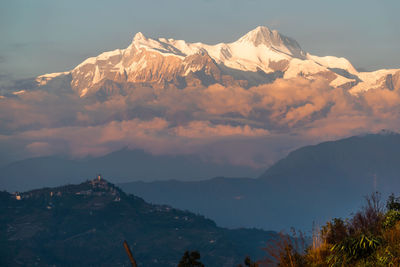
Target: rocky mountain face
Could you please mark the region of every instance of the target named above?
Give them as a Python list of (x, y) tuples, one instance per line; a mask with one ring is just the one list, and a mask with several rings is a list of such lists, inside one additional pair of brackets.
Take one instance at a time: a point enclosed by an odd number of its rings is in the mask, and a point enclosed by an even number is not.
[(234, 266), (242, 261), (248, 255), (257, 258), (265, 257), (265, 253), (261, 248), (266, 246), (267, 242), (277, 237), (277, 233), (258, 230), (230, 230), (218, 227), (214, 222), (203, 217), (189, 212), (177, 210), (165, 205), (152, 205), (135, 196), (126, 194), (118, 188), (101, 178), (97, 178), (78, 185), (69, 185), (60, 187), (39, 189), (23, 193), (14, 193), (0, 192), (0, 266), (128, 266), (130, 263), (123, 246), (123, 241), (127, 240), (139, 266), (176, 266), (183, 254), (187, 250), (199, 250), (202, 261), (208, 266)]
[(400, 70), (381, 70), (373, 72), (358, 72), (347, 59), (330, 56), (320, 57), (312, 55), (304, 51), (296, 41), (266, 27), (257, 27), (233, 43), (221, 43), (214, 45), (209, 45), (201, 43), (188, 43), (184, 41), (164, 38), (155, 39), (147, 38), (141, 33), (136, 34), (131, 44), (126, 48), (103, 53), (96, 57), (89, 58), (70, 71), (43, 75), (36, 78), (37, 85), (42, 86), (54, 79), (70, 79), (70, 85), (73, 90), (82, 97), (97, 96), (102, 97), (115, 94), (123, 94), (125, 90), (131, 90), (137, 87), (168, 88), (183, 88), (201, 86), (206, 86), (217, 83), (226, 86), (233, 86), (248, 87), (272, 82), (278, 78), (290, 79), (301, 77), (313, 80), (325, 80), (333, 87), (342, 87), (354, 94), (376, 88), (388, 88), (392, 90), (399, 88)]

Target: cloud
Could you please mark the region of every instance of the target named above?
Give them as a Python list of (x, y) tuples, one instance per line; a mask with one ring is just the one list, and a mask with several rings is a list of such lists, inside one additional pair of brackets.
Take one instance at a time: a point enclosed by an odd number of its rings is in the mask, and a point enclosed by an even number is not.
[(289, 80), (278, 79), (274, 83), (248, 88), (213, 85), (209, 87), (180, 89), (127, 88), (126, 95), (115, 95), (101, 102), (94, 99), (83, 99), (68, 91), (58, 91), (54, 89), (28, 91), (17, 96), (7, 97), (0, 101), (0, 144), (8, 147), (9, 152), (12, 146), (27, 156), (58, 154), (67, 154), (79, 157), (90, 155), (101, 155), (123, 147), (140, 148), (156, 154), (171, 153), (199, 154), (210, 160), (261, 167), (268, 165), (298, 146), (383, 129), (399, 130), (396, 125), (400, 125), (400, 91), (383, 89), (375, 89), (358, 96), (353, 96), (343, 89), (330, 87), (325, 81), (314, 81), (298, 78)]
[(234, 136), (245, 137), (257, 137), (266, 136), (270, 133), (264, 129), (256, 129), (251, 127), (247, 125), (241, 126), (219, 125), (214, 125), (209, 122), (201, 121), (194, 121), (185, 126), (179, 126), (173, 129), (173, 133), (177, 136), (181, 137), (201, 139), (207, 139), (215, 137), (219, 138), (224, 137), (230, 137)]
[(27, 145), (26, 148), (33, 156), (38, 156), (51, 155), (51, 147), (49, 143), (45, 142), (34, 142)]
[(382, 117), (394, 117), (392, 116), (398, 117), (400, 109), (400, 94), (396, 91), (392, 91), (385, 89), (380, 90), (371, 90), (366, 92), (363, 96), (364, 99), (369, 108), (375, 116)]
[(82, 109), (82, 105), (77, 102), (77, 98), (75, 96), (66, 94), (56, 95), (55, 94), (43, 91), (28, 91), (17, 96), (7, 97), (3, 99), (0, 105), (0, 123), (1, 121), (0, 133), (8, 133), (35, 128), (49, 128), (71, 123), (75, 122), (76, 112)]
[(169, 153), (169, 151), (180, 151), (182, 153), (187, 153), (194, 148), (214, 141), (220, 138), (232, 137), (249, 138), (266, 136), (268, 131), (260, 129), (253, 129), (247, 126), (213, 125), (209, 122), (200, 121), (192, 122), (184, 127), (180, 126), (173, 127), (165, 120), (161, 118), (155, 118), (149, 121), (144, 121), (137, 119), (126, 121), (112, 121), (106, 124), (95, 126), (48, 128), (25, 131), (12, 137), (29, 143), (26, 147), (27, 151), (33, 155), (42, 154), (46, 155), (51, 154), (56, 154), (68, 151), (71, 155), (81, 157), (89, 155), (100, 155), (127, 146), (133, 149), (138, 148), (145, 149), (154, 153)]
[(245, 117), (248, 116), (252, 109), (252, 92), (239, 87), (229, 87), (227, 88), (220, 85), (212, 85), (201, 92), (198, 107), (208, 114), (218, 114), (237, 113)]
[[(156, 142), (155, 138), (161, 131), (167, 129), (168, 123), (164, 120), (157, 117), (150, 121), (142, 121), (138, 119), (127, 121), (112, 121), (103, 125), (93, 126), (71, 126), (55, 128), (46, 128), (35, 130), (30, 130), (14, 135), (16, 139), (32, 141), (27, 147), (29, 150), (37, 148), (38, 144), (51, 144), (45, 147), (47, 149), (46, 154), (57, 153), (62, 153), (67, 151), (72, 155), (81, 157), (83, 156), (104, 154), (112, 150), (117, 149), (127, 144), (139, 147), (143, 144), (149, 144)], [(45, 148), (42, 146), (39, 148)]]

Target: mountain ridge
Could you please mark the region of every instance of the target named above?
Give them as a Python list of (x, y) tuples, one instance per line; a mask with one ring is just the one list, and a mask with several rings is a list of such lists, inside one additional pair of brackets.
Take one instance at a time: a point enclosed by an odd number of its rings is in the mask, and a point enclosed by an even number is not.
[(227, 227), (250, 226), (277, 230), (288, 229), (293, 226), (297, 228), (311, 230), (311, 222), (322, 223), (334, 217), (345, 217), (361, 206), (363, 197), (378, 190), (384, 197), (392, 193), (399, 194), (400, 179), (397, 177), (400, 172), (400, 134), (391, 132), (382, 132), (378, 134), (367, 134), (303, 147), (290, 153), (270, 167), (257, 179), (235, 179), (223, 178), (192, 182), (169, 181), (141, 182), (135, 182), (120, 185), (123, 190), (136, 194), (153, 203), (167, 203), (174, 206), (202, 213), (213, 219), (218, 223)]
[[(265, 26), (259, 26), (232, 43), (219, 43), (215, 45), (209, 45), (201, 43), (187, 43), (187, 41), (162, 38), (155, 39), (147, 38), (140, 32), (136, 34), (131, 43), (126, 49), (117, 49), (109, 52), (105, 52), (96, 57), (88, 58), (69, 72), (47, 74), (36, 77), (36, 81), (39, 86), (46, 85), (50, 80), (68, 75), (72, 75), (71, 87), (83, 98), (94, 94), (102, 87), (108, 87), (103, 83), (108, 80), (118, 83), (128, 83), (134, 86), (148, 86), (158, 88), (172, 87), (183, 88), (194, 86), (206, 86), (217, 83), (227, 86), (237, 86), (246, 87), (273, 82), (277, 78), (291, 79), (301, 77), (312, 80), (324, 79), (333, 87), (344, 87), (352, 94), (358, 94), (373, 88), (397, 88), (400, 70), (381, 70), (373, 72), (358, 72), (347, 59), (330, 56), (318, 57), (305, 52), (295, 40)], [(250, 82), (252, 76), (257, 76), (256, 82)], [(271, 79), (263, 79), (264, 76), (276, 77)], [(393, 76), (397, 76), (395, 81), (391, 81)], [(251, 72), (250, 77), (246, 72)]]
[(262, 171), (243, 166), (236, 166), (229, 164), (219, 164), (205, 161), (199, 157), (194, 155), (153, 155), (142, 150), (131, 150), (124, 148), (99, 157), (90, 157), (76, 160), (60, 156), (52, 156), (32, 158), (19, 161), (8, 164), (0, 168), (0, 189), (15, 190), (21, 191), (46, 186), (55, 186), (63, 184), (67, 182), (72, 183), (82, 182), (83, 177), (89, 176), (99, 172), (106, 177), (110, 177), (115, 182), (119, 182), (130, 181), (132, 178), (145, 180), (166, 179), (176, 179), (197, 180), (206, 179), (210, 177), (223, 175), (240, 176), (256, 176)]

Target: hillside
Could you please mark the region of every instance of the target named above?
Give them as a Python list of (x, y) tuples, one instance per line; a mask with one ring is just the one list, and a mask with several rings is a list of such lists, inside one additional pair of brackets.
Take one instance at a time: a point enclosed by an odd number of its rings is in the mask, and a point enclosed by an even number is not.
[(85, 180), (84, 178), (99, 172), (105, 177), (109, 177), (114, 182), (126, 182), (134, 180), (142, 180), (146, 181), (157, 180), (179, 179), (186, 180), (199, 180), (221, 175), (244, 176), (256, 177), (262, 170), (252, 168), (244, 166), (237, 166), (230, 164), (221, 164), (205, 161), (198, 156), (190, 155), (153, 155), (142, 150), (135, 150), (123, 149), (102, 156), (79, 159), (70, 159), (65, 157), (55, 156), (51, 156), (31, 158), (12, 163), (0, 168), (0, 189), (11, 191), (23, 191), (46, 186), (57, 186), (69, 183), (79, 183)]
[(374, 191), (380, 191), (385, 196), (391, 193), (398, 193), (400, 186), (400, 135), (395, 133), (382, 133), (357, 136), (330, 142), (326, 142), (313, 146), (307, 146), (294, 151), (271, 167), (257, 179), (241, 179), (219, 178), (196, 182), (164, 181), (147, 183), (141, 182), (122, 184), (121, 188), (154, 203), (167, 203), (173, 206), (201, 213), (211, 218), (221, 225), (230, 227), (251, 226), (279, 230), (293, 226), (302, 229), (311, 229), (311, 222), (322, 223), (333, 217), (345, 217), (360, 206), (364, 196)]
[(192, 213), (175, 209), (164, 205), (152, 205), (135, 196), (125, 194), (118, 188), (103, 179), (96, 179), (76, 185), (40, 189), (18, 194), (0, 193), (0, 266), (7, 266), (126, 266), (130, 264), (121, 242), (126, 239), (129, 243), (139, 266), (175, 266), (186, 250), (198, 250), (206, 266), (232, 266), (242, 261), (247, 254), (255, 258), (265, 257), (265, 253), (261, 250), (271, 238), (277, 237), (274, 232), (246, 229), (228, 230), (217, 226), (213, 221)]

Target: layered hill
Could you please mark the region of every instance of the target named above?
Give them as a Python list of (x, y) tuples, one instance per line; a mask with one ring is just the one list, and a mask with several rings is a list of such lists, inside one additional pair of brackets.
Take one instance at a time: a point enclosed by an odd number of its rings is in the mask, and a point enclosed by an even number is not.
[[(20, 191), (46, 185), (59, 185), (65, 183), (77, 183), (96, 172), (100, 172), (116, 181), (136, 181), (120, 184), (120, 187), (127, 192), (137, 195), (152, 203), (165, 204), (203, 214), (214, 220), (220, 225), (228, 227), (255, 227), (278, 230), (293, 226), (307, 229), (311, 227), (310, 222), (314, 221), (322, 223), (332, 217), (347, 216), (361, 205), (363, 197), (371, 192), (378, 191), (384, 194), (398, 193), (400, 186), (399, 174), (400, 170), (400, 135), (393, 133), (383, 133), (358, 136), (301, 148), (294, 151), (273, 165), (257, 178), (237, 178), (242, 173), (243, 177), (252, 170), (230, 165), (207, 164), (196, 157), (170, 156), (152, 156), (141, 151), (122, 150), (102, 157), (91, 158), (84, 160), (71, 160), (55, 157), (43, 157), (29, 159), (13, 163), (1, 169), (1, 188)], [(224, 173), (229, 173), (236, 178), (222, 177), (205, 180), (213, 175), (220, 176)], [(140, 181), (150, 179), (159, 181), (147, 182)], [(187, 181), (191, 179), (203, 179), (199, 181)]]
[(318, 224), (335, 217), (346, 217), (353, 211), (358, 209), (363, 202), (364, 196), (376, 191), (380, 191), (384, 197), (391, 193), (400, 194), (400, 135), (393, 133), (381, 133), (358, 136), (301, 148), (292, 152), (287, 156), (269, 168), (257, 179), (245, 179), (217, 178), (205, 181), (193, 182), (171, 181), (147, 182), (137, 182), (120, 185), (125, 191), (134, 193), (149, 201), (156, 203), (167, 203), (177, 207), (201, 213), (215, 220), (221, 225), (232, 227), (243, 226), (253, 226), (276, 230), (287, 229), (292, 226), (303, 229), (311, 229), (313, 221)]
[(97, 96), (102, 98), (115, 94), (122, 94), (137, 87), (172, 88), (181, 88), (221, 84), (225, 86), (233, 86), (248, 87), (272, 82), (278, 78), (290, 79), (301, 77), (311, 80), (325, 80), (333, 87), (341, 87), (355, 94), (371, 89), (382, 88), (394, 89), (400, 86), (400, 70), (382, 70), (371, 72), (358, 72), (347, 59), (330, 56), (320, 57), (305, 52), (296, 41), (264, 26), (259, 26), (234, 42), (211, 45), (200, 43), (189, 43), (183, 40), (178, 40), (162, 38), (156, 39), (147, 38), (140, 32), (135, 35), (131, 44), (125, 49), (118, 49), (87, 59), (70, 71), (43, 75), (36, 78), (37, 85), (42, 86), (57, 78), (66, 80), (74, 91), (82, 97)]
[(118, 188), (104, 180), (98, 178), (76, 185), (70, 185), (53, 188), (47, 188), (12, 194), (0, 191), (0, 266), (129, 266), (129, 260), (122, 245), (124, 240), (128, 241), (139, 266), (176, 266), (183, 254), (187, 250), (198, 250), (202, 256), (201, 260), (208, 266), (234, 266), (242, 261), (247, 254), (255, 258), (265, 257), (265, 252), (261, 249), (269, 241), (277, 237), (276, 233), (248, 229), (229, 230), (218, 227), (213, 221), (186, 211), (182, 211), (163, 205), (152, 205), (135, 196), (126, 194)]
[(171, 179), (190, 180), (200, 180), (222, 175), (236, 177), (255, 177), (261, 173), (263, 169), (255, 169), (244, 166), (238, 166), (231, 164), (220, 164), (204, 160), (198, 156), (192, 155), (153, 155), (142, 150), (136, 150), (122, 149), (103, 156), (95, 157), (89, 157), (82, 159), (73, 159), (60, 156), (50, 156), (30, 158), (12, 163), (0, 168), (0, 190), (15, 191), (24, 191), (42, 187), (55, 186), (59, 186), (68, 183), (78, 183), (83, 182), (85, 178), (94, 174), (99, 173), (116, 183), (129, 182), (133, 180), (167, 180)]

